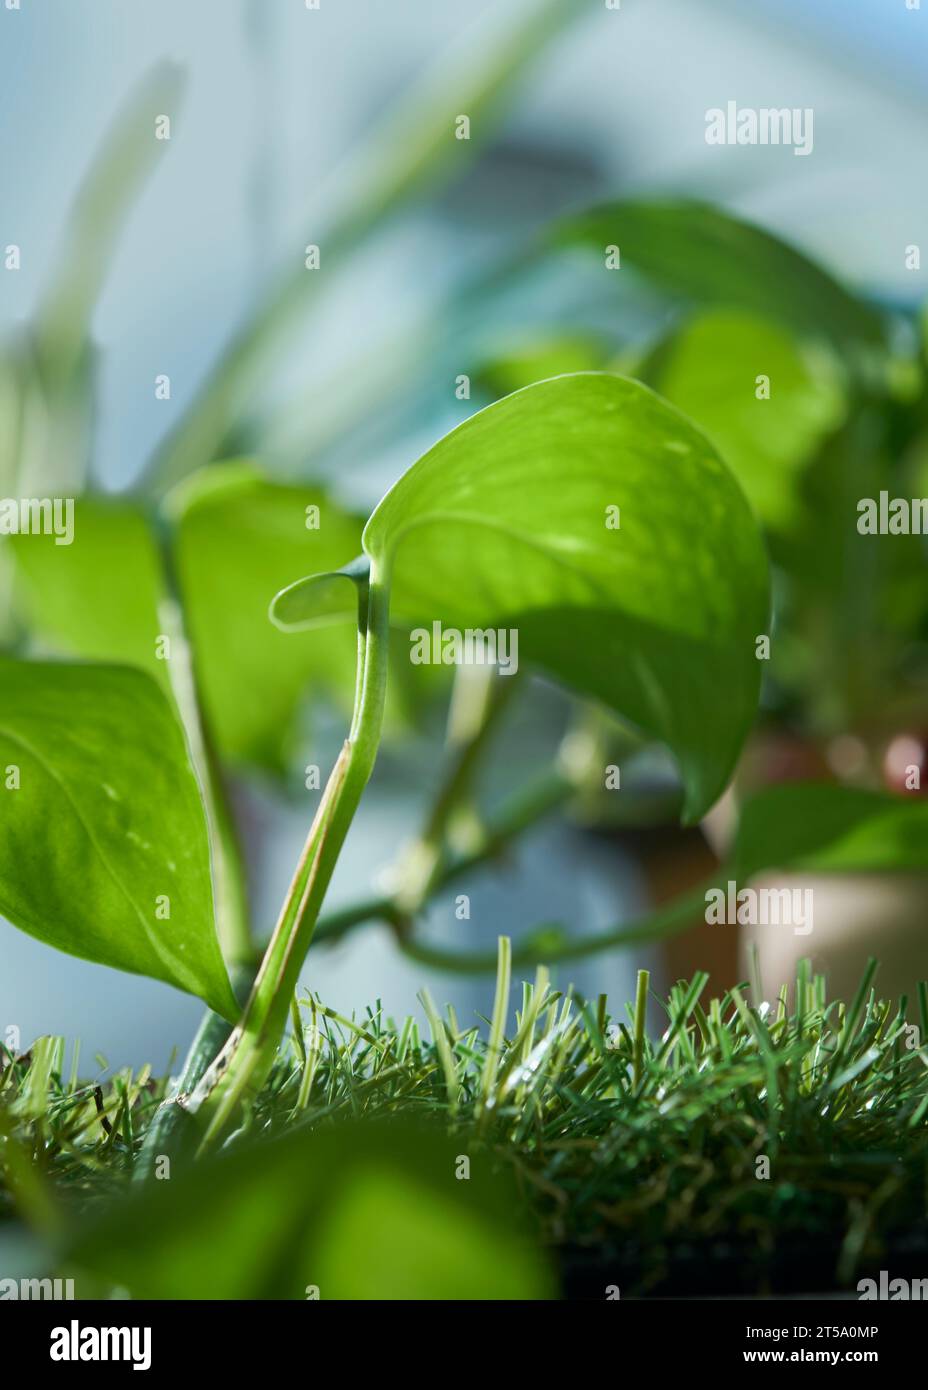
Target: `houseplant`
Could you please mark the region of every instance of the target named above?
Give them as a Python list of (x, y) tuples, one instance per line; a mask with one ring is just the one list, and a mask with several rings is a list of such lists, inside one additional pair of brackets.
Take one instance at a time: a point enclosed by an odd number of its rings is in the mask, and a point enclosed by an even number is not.
[[(610, 374), (584, 373), (539, 383), (490, 406), (437, 444), (389, 492), (364, 529), (362, 559), (290, 584), (272, 602), (274, 620), (311, 642), (317, 625), (357, 617), (358, 659), (354, 718), (307, 837), (307, 844), (244, 1006), (235, 999), (211, 906), (208, 803), (179, 716), (194, 707), (186, 645), (167, 648), (167, 664), (179, 662), (175, 701), (142, 669), (94, 664), (5, 660), (0, 715), (7, 782), (2, 849), (3, 913), (52, 945), (165, 980), (200, 995), (211, 1008), (181, 1077), (152, 1112), (137, 1078), (115, 1087), (100, 1116), (111, 1156), (118, 1150), (152, 1205), (151, 1238), (164, 1231), (163, 1201), (150, 1188), (166, 1176), (196, 1197), (212, 1186), (211, 1155), (231, 1136), (240, 1144), (306, 1112), (323, 1055), (318, 1033), (298, 1023), (299, 1080), (280, 1051), (298, 977), (337, 857), (376, 756), (383, 714), (391, 611), (408, 624), (441, 618), (445, 633), (509, 631), (509, 648), (588, 694), (618, 702), (623, 712), (667, 742), (681, 766), (690, 818), (703, 814), (726, 783), (753, 717), (759, 682), (756, 649), (766, 615), (766, 567), (757, 528), (741, 492), (703, 435), (645, 387)], [(630, 1123), (668, 1064), (681, 1085), (714, 1059), (729, 1090), (728, 1065), (747, 1051), (752, 1059), (738, 1093), (766, 1099), (772, 1142), (796, 1114), (781, 1105), (780, 1070), (791, 1080), (795, 1101), (825, 1085), (838, 1113), (858, 1116), (857, 1078), (886, 1080), (886, 1104), (915, 1132), (915, 1164), (925, 1115), (919, 1035), (912, 1046), (904, 1001), (892, 1008), (867, 997), (872, 971), (847, 1009), (828, 1010), (821, 985), (801, 976), (792, 1015), (784, 993), (769, 1031), (763, 1000), (749, 1007), (739, 990), (702, 1012), (703, 975), (670, 996), (671, 1026), (658, 1047), (646, 1038), (647, 976), (642, 974), (630, 1033), (608, 1019), (605, 999), (578, 1026), (541, 971), (525, 997), (516, 1036), (505, 1043), (511, 954), (502, 943), (493, 1024), (479, 1065), (472, 1034), (442, 1020), (428, 996), (424, 1001), (435, 1039), (425, 1075), (442, 1074), (446, 1116), (454, 1123), (467, 1092), (478, 1148), (504, 1095), (519, 1138), (531, 1122), (535, 1062), (566, 1032), (575, 1050), (560, 1063), (610, 1081), (599, 1095), (616, 1124)], [(765, 867), (925, 869), (925, 803), (812, 785), (773, 790), (747, 808), (724, 879), (747, 882)], [(26, 1062), (7, 1057), (6, 1180), (19, 1201), (36, 1190), (16, 1127), (29, 1121), (34, 1154), (58, 1146), (52, 1114), (74, 1112), (83, 1135), (86, 1092), (58, 1078), (58, 1045), (46, 1040)], [(86, 1275), (120, 1268), (119, 1205), (95, 1235), (66, 1233), (63, 1258)], [(372, 1172), (391, 1172), (420, 1141), (377, 1131), (344, 1217), (350, 1229)], [(419, 898), (449, 866), (440, 842), (391, 904), (401, 941)], [(337, 1168), (345, 1162), (337, 1140), (318, 1139), (331, 1105), (270, 1157), (284, 1175), (314, 1140)], [(549, 933), (521, 944), (520, 961), (600, 951), (609, 941)], [(412, 1032), (385, 1029), (377, 1016), (358, 1032), (376, 1080), (383, 1054), (408, 1053)], [(643, 923), (618, 929), (613, 942), (647, 939), (684, 926), (694, 911), (693, 894)], [(516, 1234), (498, 1296), (543, 1291)], [(256, 1165), (229, 1157), (216, 1170), (234, 1184)], [(450, 1151), (440, 1144), (420, 1180), (434, 1182)], [(175, 501), (168, 514), (182, 537), (186, 507)], [(570, 1237), (585, 1234), (580, 1207), (568, 1220)], [(720, 678), (729, 694), (721, 720), (714, 694)], [(330, 1088), (338, 1073), (330, 1043), (325, 1061)], [(481, 1270), (498, 1258), (491, 1244), (475, 1261)], [(136, 1133), (132, 1112), (145, 1113), (145, 1139)], [(248, 968), (234, 937), (228, 956)], [(321, 1237), (308, 1211), (311, 1251)], [(498, 1197), (479, 1195), (486, 1217)]]
[[(614, 760), (587, 725), (592, 695), (677, 754), (688, 815), (698, 817), (725, 787), (754, 716), (768, 617), (758, 525), (716, 453), (680, 414), (613, 372), (617, 364), (655, 386), (709, 431), (765, 527), (781, 595), (764, 718), (827, 744), (901, 688), (901, 655), (925, 621), (918, 545), (896, 546), (868, 639), (901, 595), (898, 629), (877, 663), (834, 664), (818, 635), (845, 630), (856, 601), (808, 559), (842, 549), (847, 509), (825, 506), (851, 455), (866, 479), (915, 453), (924, 425), (924, 382), (910, 314), (873, 312), (777, 240), (711, 208), (642, 204), (611, 207), (573, 218), (439, 307), (446, 361), (466, 366), (462, 311), (563, 254), (597, 261), (621, 244), (624, 283), (637, 260), (681, 319), (645, 343), (580, 344), (585, 376), (560, 375), (563, 360), (527, 376), (558, 376), (502, 400), (430, 450), (369, 519), (361, 566), (362, 519), (320, 487), (247, 464), (218, 462), (227, 444), (256, 436), (248, 386), (295, 305), (313, 305), (302, 263), (242, 332), (131, 498), (78, 497), (74, 548), (58, 552), (51, 537), (10, 537), (2, 556), (12, 602), (4, 607), (3, 908), (44, 941), (190, 988), (212, 1005), (179, 1080), (121, 1073), (104, 1089), (63, 1073), (57, 1040), (5, 1048), (2, 1087), (4, 1209), (26, 1216), (40, 1241), (33, 1258), (78, 1271), (82, 1290), (282, 1293), (319, 1286), (282, 1271), (323, 1261), (312, 1203), (298, 1210), (310, 1253), (282, 1262), (296, 1173), (313, 1164), (318, 1193), (367, 1141), (327, 1126), (350, 1111), (438, 1112), (440, 1135), (372, 1134), (370, 1163), (348, 1187), (321, 1288), (371, 1290), (332, 1260), (374, 1208), (396, 1209), (421, 1240), (415, 1206), (437, 1221), (459, 1157), (483, 1169), (529, 1169), (542, 1199), (536, 1214), (574, 1289), (609, 1237), (582, 1191), (613, 1204), (612, 1231), (632, 1238), (620, 1279), (628, 1289), (688, 1288), (670, 1234), (719, 1235), (708, 1218), (714, 1192), (738, 1190), (738, 1220), (772, 1240), (768, 1191), (792, 1224), (810, 1201), (832, 1246), (834, 1278), (844, 1284), (891, 1206), (890, 1230), (922, 1215), (914, 1189), (922, 1157), (922, 1012), (861, 993), (829, 1007), (822, 983), (800, 970), (795, 996), (764, 1011), (764, 979), (708, 1003), (701, 975), (670, 992), (668, 1040), (651, 1042), (645, 978), (624, 1033), (605, 1003), (554, 999), (543, 966), (666, 937), (705, 917), (706, 891), (771, 870), (924, 872), (924, 821), (917, 805), (843, 787), (801, 787), (745, 803), (722, 841), (726, 867), (654, 915), (584, 938), (573, 920), (519, 932), (513, 953), (437, 950), (420, 931), (421, 909), (436, 889), (482, 866), (538, 816), (598, 789)], [(394, 886), (320, 916), (325, 883), (377, 746), (384, 687), (422, 689), (433, 670), (410, 663), (412, 629), (462, 632), (518, 633), (520, 658), (581, 693), (580, 724), (562, 756), (495, 818), (475, 810), (475, 774), (499, 733), (500, 711), (526, 691), (514, 674), (481, 681), (466, 736), (450, 750), (446, 778)], [(359, 613), (362, 642), (356, 716), (267, 955), (247, 909), (241, 846), (228, 795), (229, 769), (289, 767), (285, 733), (307, 688), (350, 704), (355, 641), (344, 603)], [(81, 491), (88, 461), (89, 316), (110, 236), (89, 239), (8, 366), (18, 425), (48, 416), (67, 451), (48, 450), (43, 432), (10, 431), (13, 487)], [(294, 1004), (292, 987), (308, 938), (333, 942), (372, 917), (389, 923), (399, 951), (447, 970), (498, 970), (497, 1005), (485, 1040), (423, 997), (432, 1043), (411, 1023), (333, 1019), (318, 999)], [(327, 236), (336, 266), (443, 165), (457, 84), (422, 128), (423, 138)], [(551, 1289), (515, 1230), (510, 1257), (491, 1238), (447, 1291), (541, 1295)], [(822, 1152), (840, 1142), (848, 1207), (838, 1215), (788, 1170), (769, 1190), (724, 1136), (747, 1131), (751, 1157), (788, 1150), (830, 1183)], [(649, 1226), (615, 1151), (631, 1136), (656, 1183), (677, 1198), (668, 1230)], [(769, 399), (728, 383), (714, 419), (701, 368), (754, 357), (776, 362)], [(209, 1250), (224, 1220), (231, 1230), (212, 1270), (158, 1255), (168, 1207), (181, 1211), (190, 1241)], [(467, 88), (468, 109), (489, 109), (534, 46), (518, 40)], [(459, 1266), (466, 1242), (454, 1199), (433, 1261)], [(511, 968), (540, 968), (511, 1035), (506, 1007)], [(118, 155), (131, 154), (157, 97), (147, 91)], [(378, 1248), (396, 1276), (404, 1232), (385, 1228)], [(889, 1132), (904, 1125), (903, 1179), (883, 1154)], [(284, 638), (266, 619), (269, 597), (286, 584), (274, 617), (309, 630)], [(124, 206), (101, 195), (89, 203), (112, 233)], [(474, 1204), (492, 1228), (501, 1205), (492, 1181)], [(325, 389), (295, 419), (295, 453), (319, 465), (300, 429)], [(270, 1240), (268, 1266), (239, 1258), (258, 1232)], [(177, 72), (160, 73), (157, 105), (176, 100)], [(686, 1178), (710, 1157), (705, 1204)], [(557, 1152), (565, 1130), (578, 1138), (575, 1168)], [(256, 1161), (249, 1144), (297, 1128)], [(128, 1199), (104, 1210), (131, 1173), (142, 1190)], [(186, 1281), (156, 1283), (157, 1270), (183, 1265)], [(132, 1260), (118, 1231), (144, 1231)], [(539, 42), (556, 26), (551, 5), (534, 34)], [(407, 1288), (432, 1291), (412, 1261)], [(261, 1215), (235, 1229), (230, 1207)], [(679, 1162), (672, 1173), (655, 1161), (667, 1148)], [(876, 418), (881, 449), (866, 446)]]

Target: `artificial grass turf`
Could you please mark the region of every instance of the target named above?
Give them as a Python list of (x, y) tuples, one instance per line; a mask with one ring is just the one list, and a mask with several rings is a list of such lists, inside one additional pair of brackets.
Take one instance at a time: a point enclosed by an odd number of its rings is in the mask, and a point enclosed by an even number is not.
[[(460, 1134), (463, 1149), (481, 1148), (514, 1170), (541, 1237), (558, 1252), (566, 1289), (597, 1296), (613, 1280), (625, 1295), (656, 1293), (746, 1293), (853, 1288), (859, 1275), (892, 1256), (896, 1274), (928, 1255), (928, 993), (923, 984), (915, 1002), (880, 1000), (873, 987), (875, 962), (868, 967), (853, 1002), (827, 1001), (824, 979), (802, 964), (794, 990), (755, 1004), (746, 985), (711, 999), (705, 974), (676, 986), (664, 1002), (650, 995), (645, 971), (625, 1019), (611, 1017), (604, 997), (589, 1002), (551, 989), (545, 969), (524, 989), (514, 1028), (507, 1029), (508, 955), (503, 949), (492, 1018), (462, 1029), (452, 1009), (440, 1015), (426, 992), (421, 997), (428, 1025), (387, 1020), (377, 1007), (360, 1019), (344, 1019), (311, 998), (294, 1007), (294, 1030), (250, 1116), (246, 1133), (271, 1136), (294, 1126), (325, 1126), (346, 1117), (399, 1115), (435, 1118)], [(148, 1124), (167, 1088), (167, 1080), (123, 1071), (101, 1085), (61, 1074), (62, 1040), (42, 1039), (20, 1058), (5, 1052), (0, 1080), (0, 1129), (6, 1137), (0, 1212), (40, 1222), (49, 1201), (84, 1207), (104, 1200), (128, 1181)]]

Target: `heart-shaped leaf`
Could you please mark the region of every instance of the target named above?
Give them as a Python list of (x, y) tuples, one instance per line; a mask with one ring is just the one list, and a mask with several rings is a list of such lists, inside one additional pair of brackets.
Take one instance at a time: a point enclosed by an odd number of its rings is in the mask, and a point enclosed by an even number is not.
[(928, 872), (928, 802), (919, 797), (894, 797), (866, 790), (823, 783), (791, 783), (768, 788), (747, 803), (741, 815), (732, 860), (733, 868), (743, 879), (768, 869), (822, 872)]
[(777, 320), (810, 337), (825, 337), (842, 353), (855, 344), (882, 345), (885, 335), (878, 315), (842, 287), (828, 273), (779, 238), (724, 211), (705, 204), (687, 201), (620, 202), (601, 206), (559, 224), (552, 238), (557, 246), (585, 246), (602, 255), (608, 246), (618, 246), (623, 268), (628, 265), (671, 293), (704, 304), (745, 309)]
[(686, 783), (685, 812), (690, 820), (704, 813), (725, 787), (756, 707), (760, 677), (754, 642), (767, 623), (767, 566), (757, 527), (743, 494), (709, 442), (688, 420), (642, 385), (612, 375), (589, 372), (538, 383), (495, 403), (454, 430), (418, 461), (381, 501), (365, 527), (363, 545), (379, 574), (390, 579), (393, 609), (411, 622), (477, 631), (493, 628), (516, 633), (519, 655), (585, 695), (599, 699), (674, 750)]
[(60, 950), (110, 966), (163, 980), (204, 999), (215, 1011), (233, 1020), (238, 1011), (215, 934), (206, 825), (201, 799), (179, 725), (161, 688), (143, 672), (125, 667), (20, 662), (0, 660), (0, 912), (21, 929)]
[(80, 1235), (69, 1253), (69, 1263), (129, 1289), (134, 1298), (295, 1299), (349, 1300), (546, 1298), (554, 1291), (544, 1257), (520, 1231), (514, 1186), (492, 1174), (490, 1156), (473, 1157), (468, 1181), (457, 1181), (463, 1140), (446, 1136), (434, 1127), (366, 1122), (294, 1133), (283, 1139), (223, 1155), (133, 1195)]

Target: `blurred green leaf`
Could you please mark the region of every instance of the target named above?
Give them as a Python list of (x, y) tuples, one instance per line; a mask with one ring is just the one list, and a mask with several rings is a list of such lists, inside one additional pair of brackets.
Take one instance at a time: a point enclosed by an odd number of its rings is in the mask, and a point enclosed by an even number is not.
[(0, 348), (0, 493), (3, 497), (14, 495), (16, 491), (17, 470), (22, 424), (21, 416), (24, 388), (22, 378), (21, 356), (13, 343), (5, 343)]
[(380, 503), (364, 530), (364, 548), (382, 573), (392, 573), (393, 609), (411, 622), (440, 622), (462, 629), (508, 628), (517, 630), (521, 659), (535, 663), (581, 693), (599, 699), (672, 748), (683, 772), (688, 817), (700, 816), (723, 791), (755, 711), (760, 681), (753, 643), (767, 622), (767, 569), (762, 543), (746, 500), (707, 440), (685, 418), (640, 384), (606, 374), (588, 373), (541, 382), (490, 406), (447, 435), (406, 473)]
[(148, 177), (169, 146), (155, 138), (155, 119), (164, 112), (176, 119), (185, 86), (184, 72), (175, 62), (163, 61), (154, 65), (130, 94), (124, 108), (115, 115), (104, 140), (80, 186), (48, 288), (45, 293), (33, 328), (39, 365), (45, 381), (62, 381), (74, 371), (85, 351), (92, 312), (113, 260), (126, 219)]
[[(797, 506), (796, 479), (825, 436), (840, 425), (844, 404), (840, 379), (830, 358), (801, 347), (787, 331), (768, 321), (740, 311), (718, 310), (704, 313), (685, 324), (658, 348), (645, 379), (705, 430), (737, 478), (760, 518), (769, 525), (784, 528), (795, 518)], [(757, 377), (767, 377), (770, 398), (758, 397)]]
[[(520, 0), (516, 6), (494, 12), (475, 31), (462, 52), (456, 49), (428, 70), (395, 109), (374, 123), (372, 138), (340, 166), (335, 202), (321, 221), (315, 211), (310, 241), (322, 247), (322, 269), (307, 273), (300, 246), (273, 292), (229, 344), (190, 411), (159, 451), (148, 476), (160, 493), (217, 456), (250, 404), (260, 366), (287, 335), (311, 298), (329, 281), (330, 274), (429, 186), (445, 182), (464, 171), (495, 128), (519, 77), (559, 31), (584, 16), (585, 9), (556, 0)], [(456, 120), (465, 113), (472, 124), (470, 140), (455, 139)]]
[(289, 642), (270, 622), (267, 609), (274, 594), (307, 568), (332, 569), (360, 548), (361, 521), (342, 510), (319, 488), (279, 486), (266, 481), (249, 465), (234, 463), (204, 470), (170, 500), (176, 515), (177, 568), (207, 719), (221, 753), (229, 759), (279, 772), (286, 766), (297, 710), (310, 689), (328, 696), (340, 706), (350, 703), (354, 688), (357, 641), (352, 625), (323, 626), (306, 642)]
[[(928, 612), (925, 538), (914, 534), (863, 536), (857, 530), (859, 500), (877, 498), (884, 488), (893, 496), (915, 496), (915, 479), (908, 475), (892, 421), (867, 398), (851, 400), (847, 421), (829, 438), (802, 477), (802, 515), (788, 532), (771, 534), (771, 554), (784, 579), (778, 612), (783, 642), (774, 643), (773, 662), (778, 682), (791, 675), (779, 664), (791, 644), (801, 660), (798, 690), (818, 728), (837, 732), (881, 720), (917, 717), (925, 702), (918, 678), (919, 641), (924, 642)], [(907, 714), (898, 705), (915, 706)]]
[(0, 495), (26, 497), (72, 496), (83, 488), (90, 454), (89, 444), (93, 422), (92, 380), (95, 361), (93, 347), (86, 343), (66, 376), (52, 379), (43, 371), (32, 335), (27, 328), (13, 335), (0, 351)]
[(322, 1300), (484, 1300), (544, 1298), (553, 1295), (553, 1284), (543, 1257), (524, 1236), (516, 1220), (517, 1198), (510, 1182), (492, 1176), (490, 1153), (480, 1150), (472, 1155), (469, 1180), (457, 1179), (463, 1140), (447, 1137), (436, 1128), (396, 1123), (343, 1124), (333, 1129), (297, 1132), (269, 1143), (242, 1148), (201, 1163), (116, 1205), (78, 1237), (67, 1262), (128, 1289), (136, 1299), (306, 1299), (314, 1286)]
[(0, 495), (38, 496), (73, 495), (84, 488), (91, 450), (96, 353), (90, 338), (92, 314), (113, 259), (126, 218), (140, 190), (166, 146), (154, 138), (154, 119), (161, 111), (177, 112), (183, 86), (181, 70), (165, 61), (152, 68), (117, 115), (78, 192), (61, 245), (52, 262), (51, 274), (33, 322), (5, 346), (0, 364)]
[(238, 1014), (215, 934), (205, 816), (180, 727), (164, 694), (148, 675), (130, 668), (1, 660), (0, 665), (0, 764), (5, 772), (0, 790), (0, 912), (27, 933), (73, 955), (168, 982), (204, 999), (215, 1011), (232, 1020)]
[(536, 382), (556, 376), (600, 369), (607, 365), (610, 353), (605, 345), (590, 335), (562, 335), (544, 336), (483, 362), (474, 374), (478, 384), (496, 396), (501, 396), (523, 388)]
[[(670, 294), (713, 306), (743, 309), (779, 321), (804, 336), (828, 339), (841, 353), (862, 345), (884, 346), (885, 337), (879, 316), (808, 258), (777, 237), (718, 208), (692, 201), (629, 201), (603, 205), (559, 224), (552, 235), (554, 245), (586, 247), (604, 257), (607, 246), (619, 246), (622, 268), (631, 267)], [(609, 272), (612, 279), (623, 272)]]
[[(268, 605), (275, 592), (312, 564), (331, 565), (360, 548), (362, 525), (317, 488), (279, 487), (264, 480), (252, 464), (231, 462), (195, 474), (170, 500), (177, 577), (184, 601), (184, 622), (193, 647), (196, 674), (213, 741), (224, 759), (278, 773), (286, 767), (300, 705), (311, 692), (350, 708), (356, 665), (356, 639), (352, 629), (334, 625), (313, 635), (312, 643), (288, 643), (268, 619)], [(58, 546), (50, 535), (19, 535), (10, 538), (18, 577), (18, 608), (27, 627), (45, 648), (90, 659), (123, 662), (148, 670), (169, 690), (169, 664), (156, 656), (164, 582), (159, 548), (149, 520), (135, 504), (87, 496), (76, 502), (73, 544)]]
[(928, 801), (914, 795), (909, 799), (891, 797), (874, 792), (823, 783), (791, 783), (771, 787), (749, 801), (742, 812), (732, 859), (737, 872), (745, 878), (767, 869), (825, 872), (928, 871)]
[[(18, 495), (18, 462), (20, 453), (24, 388), (19, 354), (12, 344), (0, 345), (0, 496), (6, 498)], [(7, 537), (0, 537), (0, 645), (8, 644), (14, 632), (14, 620), (12, 608), (13, 565)]]
[(45, 534), (16, 535), (10, 538), (18, 579), (18, 605), (28, 629), (56, 651), (93, 660), (116, 661), (145, 668), (168, 688), (168, 665), (156, 657), (156, 643), (159, 635), (158, 608), (163, 591), (160, 557), (149, 525), (143, 514), (131, 503), (86, 496), (75, 501), (73, 543), (59, 546), (54, 536)]

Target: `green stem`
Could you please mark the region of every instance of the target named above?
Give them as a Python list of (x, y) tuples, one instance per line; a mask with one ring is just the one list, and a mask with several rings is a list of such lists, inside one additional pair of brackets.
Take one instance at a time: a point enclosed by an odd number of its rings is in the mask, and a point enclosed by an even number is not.
[[(467, 874), (488, 864), (500, 855), (525, 831), (565, 804), (576, 793), (576, 786), (561, 774), (552, 773), (523, 789), (514, 796), (493, 826), (485, 830), (483, 838), (469, 853), (444, 862), (434, 877), (420, 909), (439, 891)], [(400, 905), (394, 895), (381, 895), (362, 900), (327, 914), (320, 920), (314, 938), (318, 943), (338, 941), (356, 927), (372, 921), (381, 921), (400, 931), (409, 926), (412, 915)], [(490, 968), (495, 968), (495, 955)]]
[(168, 663), (171, 687), (203, 798), (207, 822), (218, 933), (224, 957), (230, 968), (247, 964), (253, 956), (243, 864), (237, 832), (226, 793), (221, 767), (204, 717), (194, 659), (185, 628), (182, 592), (176, 569), (173, 532), (162, 512), (153, 517), (153, 528), (160, 547), (164, 593), (158, 616), (170, 640), (171, 659)]
[[(185, 1108), (186, 1099), (195, 1091), (210, 1064), (231, 1033), (231, 1026), (227, 1020), (210, 1010), (206, 1010), (191, 1044), (180, 1074), (153, 1116), (133, 1168), (132, 1182), (144, 1182), (151, 1176), (157, 1160), (166, 1156), (173, 1159), (184, 1153), (188, 1142), (192, 1145), (196, 1135), (193, 1118)], [(233, 988), (240, 999), (251, 983), (251, 971), (246, 967), (236, 967), (231, 971)]]
[(359, 584), (359, 675), (352, 726), (330, 776), (276, 926), (259, 969), (241, 1021), (205, 1075), (189, 1107), (197, 1112), (203, 1136), (201, 1151), (222, 1137), (241, 1105), (256, 1096), (270, 1072), (287, 1021), (289, 1006), (334, 868), (375, 761), (380, 740), (387, 675), (389, 598), (387, 581), (372, 570), (369, 577)]
[[(565, 936), (554, 940), (541, 936), (518, 945), (512, 955), (512, 965), (522, 967), (544, 963), (549, 965), (566, 960), (575, 960), (631, 945), (665, 938), (684, 930), (704, 913), (706, 889), (718, 885), (711, 880), (655, 912), (611, 931), (573, 938)], [(496, 968), (496, 956), (488, 952), (450, 952), (401, 936), (400, 948), (408, 957), (428, 967), (456, 974), (488, 973)]]

